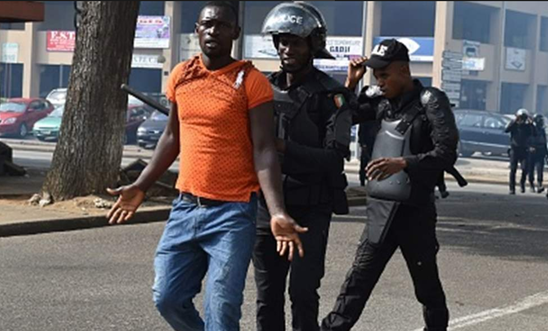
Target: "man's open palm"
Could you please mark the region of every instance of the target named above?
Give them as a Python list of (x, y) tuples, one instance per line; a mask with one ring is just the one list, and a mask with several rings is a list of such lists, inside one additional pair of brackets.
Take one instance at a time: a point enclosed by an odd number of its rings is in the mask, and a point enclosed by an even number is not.
[(117, 189), (113, 189), (107, 188), (108, 193), (114, 196), (118, 195), (119, 197), (116, 202), (107, 214), (107, 218), (109, 219), (109, 224), (119, 224), (128, 221), (134, 214), (137, 209), (141, 204), (145, 197), (145, 193), (140, 189), (136, 186), (130, 185), (128, 186), (123, 186)]

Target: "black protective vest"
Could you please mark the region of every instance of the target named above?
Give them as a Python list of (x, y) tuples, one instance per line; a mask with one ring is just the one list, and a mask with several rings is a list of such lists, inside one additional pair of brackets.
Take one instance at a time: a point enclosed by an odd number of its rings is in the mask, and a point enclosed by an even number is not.
[[(327, 117), (330, 112), (327, 105), (321, 103), (323, 95), (330, 93), (345, 92), (341, 87), (332, 83), (327, 75), (315, 71), (308, 75), (302, 84), (288, 90), (281, 90), (276, 84), (276, 77), (271, 75), (270, 79), (274, 93), (274, 106), (276, 129), (276, 136), (281, 139), (314, 148), (323, 148), (336, 141), (342, 146), (349, 145), (349, 133), (351, 124), (350, 120), (346, 123), (338, 123), (344, 121), (335, 121), (335, 127), (329, 130), (330, 134), (327, 133)], [(339, 199), (334, 197), (340, 190), (344, 196), (344, 189), (347, 184), (344, 174), (328, 176), (311, 171), (310, 173), (302, 173), (289, 175), (283, 174), (283, 185), (286, 204), (306, 206), (329, 203), (336, 201), (344, 200), (344, 206), (334, 208), (343, 212), (347, 212), (346, 198)], [(331, 113), (337, 109), (334, 108)]]

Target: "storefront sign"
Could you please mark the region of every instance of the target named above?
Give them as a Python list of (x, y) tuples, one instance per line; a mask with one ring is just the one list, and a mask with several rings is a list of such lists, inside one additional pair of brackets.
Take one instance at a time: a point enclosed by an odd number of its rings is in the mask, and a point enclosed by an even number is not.
[(525, 69), (526, 63), (525, 65), (526, 57), (526, 51), (523, 49), (513, 48), (509, 47), (507, 48), (506, 57), (506, 63), (505, 68), (509, 70), (524, 71), (525, 71)]
[(160, 56), (156, 55), (138, 54), (133, 54), (131, 67), (134, 68), (142, 68), (161, 69), (163, 68), (163, 64), (158, 61)]
[(272, 36), (268, 35), (264, 36), (260, 35), (246, 35), (244, 38), (244, 57), (251, 59), (278, 59), (278, 55), (273, 43)]
[(386, 39), (395, 39), (404, 44), (408, 48), (410, 60), (413, 62), (433, 62), (434, 46), (434, 37), (386, 37), (374, 37), (374, 45), (378, 44), (382, 41)]
[(443, 52), (442, 65), (442, 80), (441, 87), (449, 98), (451, 104), (454, 104), (458, 109), (460, 102), (460, 96), (462, 76), (463, 60), (463, 55), (464, 54), (447, 50)]
[[(363, 52), (363, 41), (361, 37), (341, 37), (335, 36), (326, 38), (326, 48), (332, 55), (338, 59), (349, 59), (349, 58), (361, 56)], [(244, 54), (245, 58), (274, 59), (279, 59), (270, 34), (266, 36), (258, 35), (245, 35), (244, 40), (245, 50)]]
[(475, 71), (483, 71), (485, 67), (485, 58), (471, 58), (463, 57), (462, 65), (462, 69), (464, 70)]
[(326, 44), (326, 48), (332, 55), (338, 59), (348, 59), (362, 56), (363, 52), (363, 39), (360, 37), (327, 37)]
[(466, 71), (483, 71), (485, 67), (485, 58), (480, 58), (480, 49), (481, 43), (476, 41), (463, 40), (463, 56), (462, 69)]
[(169, 48), (170, 34), (170, 16), (139, 16), (136, 27), (134, 45), (135, 48), (156, 48), (165, 49)]
[[(341, 71), (346, 72), (347, 70), (349, 59), (362, 56), (363, 50), (363, 39), (360, 37), (327, 37), (326, 42), (326, 48), (337, 60), (321, 59), (314, 59), (314, 65), (321, 70), (326, 71)], [(244, 38), (244, 57), (252, 59), (273, 59), (278, 60), (278, 55), (270, 35), (263, 36), (261, 35), (246, 35)]]
[(2, 55), (1, 60), (0, 62), (5, 63), (17, 63), (18, 61), (18, 44), (16, 43), (3, 43), (2, 46)]
[(363, 39), (360, 37), (328, 37), (326, 41), (326, 49), (336, 58), (335, 60), (327, 59), (314, 59), (314, 66), (321, 70), (328, 72), (346, 72), (348, 68), (349, 60), (356, 58), (361, 57), (363, 53)]
[(75, 31), (46, 31), (46, 50), (49, 52), (73, 52), (75, 48), (76, 36)]
[(315, 59), (314, 61), (314, 65), (317, 69), (328, 72), (345, 72), (348, 70), (349, 60), (347, 59), (338, 59), (334, 60), (328, 59)]

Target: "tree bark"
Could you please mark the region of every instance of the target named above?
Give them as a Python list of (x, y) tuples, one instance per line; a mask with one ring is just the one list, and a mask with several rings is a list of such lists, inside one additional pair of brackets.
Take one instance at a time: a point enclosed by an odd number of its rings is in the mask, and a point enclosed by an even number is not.
[(120, 88), (121, 84), (127, 81), (130, 71), (135, 30), (139, 7), (139, 1), (84, 1), (80, 25), (77, 32), (76, 45), (59, 139), (53, 156), (53, 160), (42, 189), (45, 194), (50, 194), (54, 200), (63, 200), (97, 193), (104, 194), (105, 188), (116, 184), (122, 157), (127, 111), (127, 96)]

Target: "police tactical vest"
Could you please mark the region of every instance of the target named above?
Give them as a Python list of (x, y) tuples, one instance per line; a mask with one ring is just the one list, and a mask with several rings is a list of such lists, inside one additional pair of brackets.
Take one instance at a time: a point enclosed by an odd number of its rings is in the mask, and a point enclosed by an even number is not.
[[(335, 85), (327, 75), (317, 72), (307, 77), (300, 86), (286, 90), (280, 89), (275, 83), (276, 77), (271, 75), (270, 79), (274, 95), (275, 134), (278, 138), (304, 146), (316, 148), (328, 148), (330, 141), (341, 135), (340, 144), (349, 144), (349, 138), (343, 138), (343, 121), (336, 121), (335, 127), (330, 130), (331, 134), (327, 135), (327, 116), (331, 115), (327, 105), (321, 104), (323, 99), (322, 95), (329, 95), (340, 90), (340, 86)], [(328, 175), (315, 172), (292, 171), (291, 162), (284, 162), (283, 156), (279, 156), (282, 162), (284, 196), (287, 203), (293, 205), (314, 205), (327, 203), (335, 201), (336, 190), (340, 190), (344, 193), (344, 188), (347, 184), (344, 174)], [(343, 176), (337, 181), (331, 177)], [(343, 199), (346, 207), (346, 199), (344, 195)], [(345, 210), (348, 208), (338, 208), (338, 210)]]
[[(381, 123), (381, 127), (376, 136), (371, 160), (386, 157), (399, 157), (411, 155), (410, 145), (411, 129), (412, 123), (416, 117), (422, 110), (420, 102), (416, 102), (412, 108), (408, 109), (400, 120), (390, 121), (383, 119)], [(411, 188), (411, 182), (407, 173), (403, 170), (382, 180), (369, 180), (367, 186), (367, 191), (368, 195), (374, 198), (403, 202), (410, 198)]]

